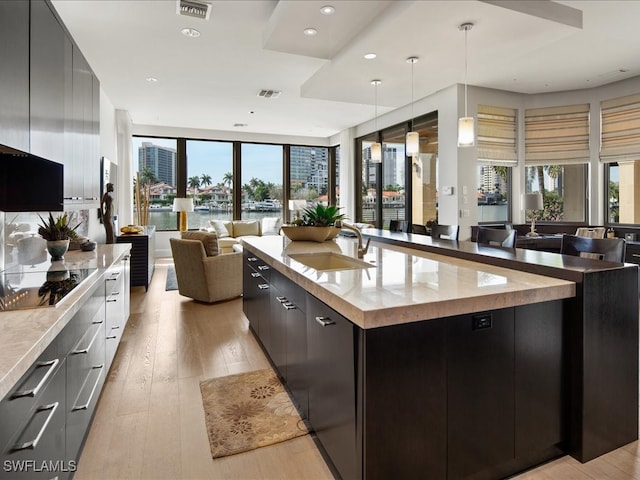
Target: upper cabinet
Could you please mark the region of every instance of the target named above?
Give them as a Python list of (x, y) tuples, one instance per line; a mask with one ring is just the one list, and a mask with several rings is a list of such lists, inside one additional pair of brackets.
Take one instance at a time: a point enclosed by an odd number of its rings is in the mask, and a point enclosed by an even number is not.
[(100, 193), (99, 111), (99, 82), (81, 52), (58, 19), (49, 1), (33, 0), (21, 2), (0, 2), (0, 61), (3, 67), (0, 71), (0, 144), (5, 144), (64, 165), (64, 206), (86, 208), (98, 205)]
[(0, 66), (0, 130), (0, 144), (9, 146), (19, 150), (29, 151), (29, 2), (0, 2)]
[(65, 116), (68, 112), (64, 105), (72, 100), (65, 95), (68, 91), (66, 87), (72, 85), (71, 62), (72, 44), (47, 4), (41, 1), (33, 1), (31, 5), (30, 65), (30, 153), (56, 162), (65, 164), (66, 155), (64, 138), (65, 132)]

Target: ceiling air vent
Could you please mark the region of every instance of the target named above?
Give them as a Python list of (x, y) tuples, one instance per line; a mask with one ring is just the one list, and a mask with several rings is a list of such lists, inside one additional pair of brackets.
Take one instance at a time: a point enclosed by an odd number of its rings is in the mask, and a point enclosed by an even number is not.
[(202, 19), (209, 20), (212, 6), (210, 3), (202, 1), (192, 0), (177, 0), (177, 9), (176, 13), (179, 15), (189, 16)]
[(281, 92), (281, 91), (265, 89), (263, 89), (258, 92), (257, 96), (265, 98), (276, 98), (280, 96)]

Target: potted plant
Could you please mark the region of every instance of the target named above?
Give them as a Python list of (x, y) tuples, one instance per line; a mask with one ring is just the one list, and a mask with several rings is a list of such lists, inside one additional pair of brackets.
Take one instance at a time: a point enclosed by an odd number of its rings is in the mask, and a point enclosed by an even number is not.
[(70, 226), (68, 217), (65, 212), (54, 219), (53, 215), (49, 212), (49, 218), (46, 220), (39, 216), (42, 223), (38, 226), (38, 234), (47, 241), (47, 249), (51, 256), (53, 261), (61, 260), (68, 249), (69, 245), (69, 240), (77, 236), (76, 230), (80, 224), (78, 224), (74, 227)]
[(326, 206), (319, 204), (314, 207), (307, 207), (303, 212), (302, 217), (293, 221), (291, 225), (283, 225), (282, 229), (285, 235), (292, 240), (308, 240), (320, 242), (334, 238), (340, 230), (334, 227), (336, 221), (342, 220), (345, 216), (339, 212), (340, 208), (334, 205)]

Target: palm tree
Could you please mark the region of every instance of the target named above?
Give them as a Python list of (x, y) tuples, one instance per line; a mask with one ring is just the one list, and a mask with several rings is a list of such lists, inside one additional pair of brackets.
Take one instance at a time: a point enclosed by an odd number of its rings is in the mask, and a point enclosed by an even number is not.
[(153, 170), (149, 167), (144, 167), (142, 171), (140, 173), (140, 181), (142, 185), (146, 185), (154, 183), (158, 183), (158, 179)]
[(208, 186), (212, 185), (212, 179), (210, 175), (206, 174), (203, 173), (200, 177), (201, 186), (205, 187)]
[(230, 172), (228, 172), (224, 174), (222, 181), (223, 185), (227, 185), (230, 189), (233, 184), (233, 179), (234, 181), (233, 174)]
[(193, 176), (188, 179), (188, 187), (193, 189), (194, 194), (194, 198), (197, 194), (197, 189), (199, 188), (200, 184), (200, 177), (198, 176)]

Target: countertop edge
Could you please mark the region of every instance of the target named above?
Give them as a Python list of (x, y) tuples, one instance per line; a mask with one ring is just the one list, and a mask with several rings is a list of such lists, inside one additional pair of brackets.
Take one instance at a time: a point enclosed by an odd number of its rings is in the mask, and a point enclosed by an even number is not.
[[(99, 245), (96, 250), (95, 258), (91, 257), (92, 262), (100, 256), (104, 259), (101, 265), (96, 260), (96, 265), (87, 268), (97, 268), (56, 307), (45, 307), (47, 311), (56, 312), (51, 314), (54, 320), (43, 323), (48, 325), (38, 339), (29, 346), (23, 348), (15, 347), (16, 352), (9, 361), (5, 358), (1, 360), (5, 364), (12, 363), (8, 366), (0, 369), (4, 372), (0, 380), (0, 399), (4, 398), (31, 366), (64, 328), (78, 311), (86, 300), (94, 291), (96, 286), (103, 278), (105, 272), (114, 264), (130, 251), (130, 244), (115, 244), (111, 245)], [(5, 312), (0, 312), (0, 315), (11, 315), (16, 317), (16, 322), (27, 321), (41, 308)], [(82, 255), (78, 252), (69, 252), (64, 256), (74, 262), (82, 262)], [(2, 335), (6, 338), (10, 333), (4, 327)], [(111, 261), (106, 261), (107, 255)], [(109, 253), (105, 249), (110, 249)]]
[[(558, 285), (507, 293), (489, 293), (463, 301), (455, 300), (446, 300), (400, 307), (397, 306), (373, 310), (362, 310), (343, 298), (324, 288), (305, 276), (297, 272), (257, 246), (247, 242), (243, 242), (243, 247), (257, 255), (271, 267), (278, 271), (361, 328), (366, 329), (390, 326), (458, 315), (543, 302), (575, 297), (576, 293), (576, 287), (575, 283), (565, 280), (558, 279)], [(405, 244), (402, 248), (408, 248)]]

